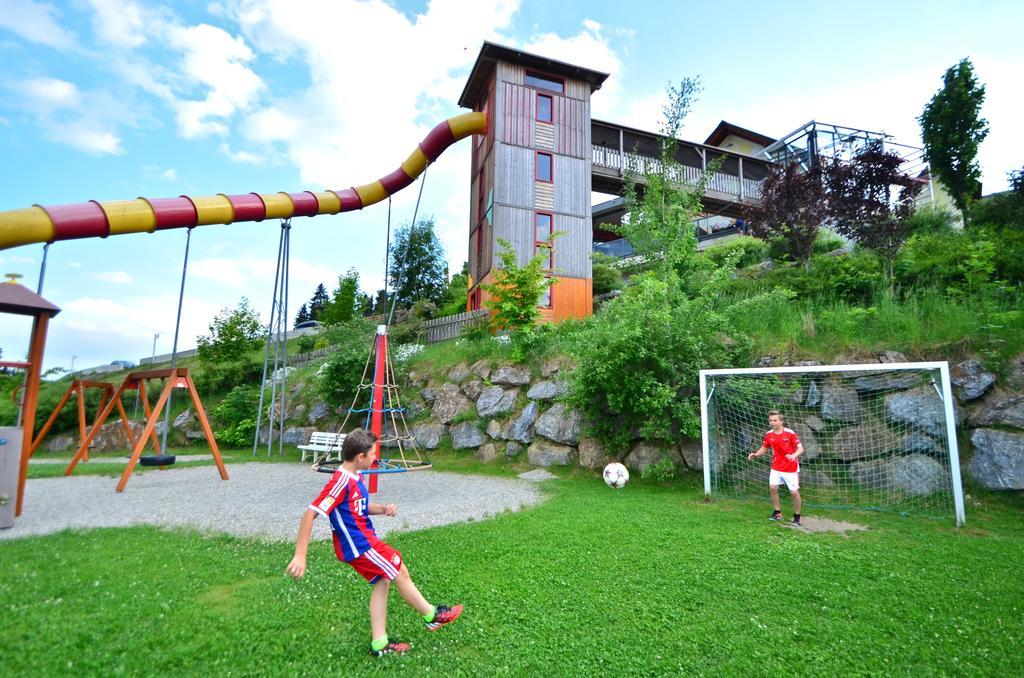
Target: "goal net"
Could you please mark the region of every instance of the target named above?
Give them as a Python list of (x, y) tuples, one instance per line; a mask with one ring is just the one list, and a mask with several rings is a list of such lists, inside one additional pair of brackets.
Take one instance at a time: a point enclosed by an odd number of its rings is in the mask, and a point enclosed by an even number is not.
[(769, 411), (782, 411), (786, 427), (796, 433), (805, 449), (800, 461), (800, 494), (805, 506), (867, 509), (937, 517), (955, 517), (958, 525), (965, 522), (952, 397), (947, 362), (704, 370), (700, 374), (703, 456), (706, 495), (766, 498), (772, 451), (750, 461), (747, 455), (759, 449), (769, 428)]

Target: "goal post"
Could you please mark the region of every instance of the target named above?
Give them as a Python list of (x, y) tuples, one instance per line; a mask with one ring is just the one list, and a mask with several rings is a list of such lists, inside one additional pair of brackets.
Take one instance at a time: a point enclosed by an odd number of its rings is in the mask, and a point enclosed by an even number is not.
[(800, 492), (805, 506), (854, 508), (939, 517), (954, 517), (958, 526), (966, 523), (956, 432), (956, 414), (947, 362), (912, 362), (850, 365), (817, 365), (770, 368), (707, 369), (700, 372), (701, 431), (705, 496), (766, 497), (771, 454), (749, 461), (746, 456), (759, 448), (769, 427), (768, 412), (779, 409), (786, 423), (800, 438), (806, 450), (800, 462)]

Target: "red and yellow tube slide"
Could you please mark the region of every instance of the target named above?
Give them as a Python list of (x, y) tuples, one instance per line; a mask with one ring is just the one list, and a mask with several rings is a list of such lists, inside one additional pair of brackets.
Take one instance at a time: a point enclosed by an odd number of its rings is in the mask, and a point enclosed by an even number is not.
[(468, 136), (486, 133), (485, 113), (473, 112), (453, 117), (437, 125), (399, 168), (375, 182), (351, 188), (313, 192), (227, 195), (127, 200), (82, 203), (56, 206), (40, 206), (0, 212), (0, 250), (28, 244), (162, 230), (174, 228), (329, 214), (357, 210), (379, 202), (410, 184), (452, 144)]

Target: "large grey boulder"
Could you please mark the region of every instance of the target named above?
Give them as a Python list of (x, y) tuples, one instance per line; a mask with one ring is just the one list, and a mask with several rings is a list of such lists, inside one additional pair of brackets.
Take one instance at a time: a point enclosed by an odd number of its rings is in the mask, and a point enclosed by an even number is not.
[(900, 371), (889, 372), (883, 371), (873, 371), (868, 373), (864, 373), (853, 380), (853, 387), (859, 393), (874, 393), (893, 390), (904, 390), (921, 385), (925, 378), (923, 374), (918, 372)]
[(996, 399), (986, 405), (972, 416), (971, 422), (974, 427), (982, 427), (1001, 426), (1024, 429), (1024, 396), (1017, 396), (1004, 399)]
[(820, 385), (821, 398), (820, 409), (821, 416), (828, 421), (837, 421), (851, 423), (861, 422), (862, 414), (861, 407), (857, 392), (854, 388), (838, 382), (826, 381)]
[(688, 468), (697, 471), (703, 471), (703, 452), (700, 440), (682, 439), (679, 444), (680, 455), (686, 464)]
[(923, 455), (911, 455), (906, 457), (897, 457), (893, 459), (881, 459), (864, 462), (856, 462), (850, 465), (850, 473), (855, 482), (866, 488), (887, 491), (896, 491), (915, 496), (926, 496), (946, 488), (946, 470), (933, 458)]
[(320, 400), (313, 403), (307, 416), (307, 421), (312, 424), (316, 424), (316, 422), (330, 414), (330, 410), (326, 403)]
[(583, 437), (579, 440), (578, 451), (579, 464), (584, 467), (593, 469), (602, 468), (610, 461), (610, 456), (606, 453), (602, 444), (596, 439), (588, 437)]
[(432, 418), (441, 423), (448, 424), (457, 416), (472, 410), (473, 403), (463, 395), (458, 386), (446, 382), (437, 392), (433, 401)]
[(518, 416), (512, 419), (506, 424), (501, 433), (500, 437), (506, 440), (527, 444), (532, 442), (535, 434), (534, 425), (537, 419), (539, 409), (537, 403), (531, 401), (522, 411)]
[(531, 382), (531, 378), (530, 367), (521, 365), (503, 365), (496, 369), (491, 375), (491, 384), (522, 386)]
[(65, 436), (57, 436), (49, 438), (46, 445), (46, 450), (53, 452), (62, 452), (67, 450), (73, 446), (74, 444), (77, 449), (76, 440), (70, 436), (63, 435)]
[(796, 433), (804, 449), (804, 453), (801, 458), (801, 461), (810, 461), (821, 455), (822, 451), (821, 445), (812, 429), (804, 423), (793, 423), (791, 426), (792, 430)]
[[(424, 401), (429, 404), (434, 402), (438, 394), (439, 389), (436, 387), (427, 387), (421, 390), (421, 395)], [(341, 414), (340, 410), (338, 413)]]
[(961, 402), (974, 400), (982, 396), (996, 381), (996, 375), (987, 371), (975, 359), (968, 359), (954, 366), (950, 371), (950, 380), (955, 389), (957, 397)]
[(809, 408), (815, 408), (819, 406), (821, 402), (821, 392), (815, 381), (811, 381), (808, 386), (805, 406)]
[(462, 391), (467, 397), (474, 401), (479, 397), (483, 390), (484, 386), (483, 382), (477, 379), (473, 379), (462, 385)]
[(450, 369), (447, 375), (448, 382), (460, 383), (468, 378), (471, 373), (468, 367), (463, 364), (459, 364)]
[(541, 374), (543, 378), (548, 379), (561, 370), (563, 366), (562, 360), (557, 358), (553, 358), (545, 361), (541, 367)]
[(172, 425), (173, 428), (178, 429), (189, 427), (196, 418), (191, 410), (192, 409), (186, 409), (174, 418)]
[(826, 487), (832, 487), (834, 483), (831, 477), (821, 470), (813, 469), (805, 469), (801, 468), (799, 479), (801, 486)]
[(555, 465), (564, 466), (571, 466), (575, 461), (576, 451), (573, 447), (538, 438), (527, 450), (527, 457), (530, 465), (546, 467)]
[(505, 444), (504, 453), (507, 458), (513, 458), (522, 453), (524, 446), (518, 442), (510, 441)]
[(496, 460), (502, 455), (502, 451), (496, 443), (492, 442), (487, 442), (480, 447), (474, 456), (475, 459), (485, 463), (490, 463)]
[(905, 454), (910, 454), (921, 453), (933, 456), (943, 456), (944, 450), (936, 440), (925, 434), (915, 431), (910, 431), (900, 437), (897, 448), (901, 452)]
[(877, 355), (878, 362), (883, 363), (902, 363), (909, 362), (908, 358), (903, 353), (896, 351), (885, 351)]
[(314, 429), (311, 427), (287, 427), (282, 437), (283, 442), (287, 444), (299, 445), (308, 442)]
[(968, 469), (971, 477), (987, 489), (1000, 490), (1024, 490), (1024, 433), (1016, 433), (983, 428), (974, 430), (971, 439), (974, 453)]
[(666, 459), (670, 460), (675, 464), (679, 464), (673, 449), (648, 441), (641, 441), (633, 446), (623, 462), (629, 469), (641, 472), (648, 467), (661, 462)]
[(481, 417), (490, 417), (511, 412), (514, 408), (518, 390), (512, 389), (506, 391), (499, 386), (484, 388), (476, 402), (477, 414)]
[(535, 427), (536, 433), (556, 442), (573, 445), (578, 443), (583, 418), (577, 410), (566, 407), (565, 403), (557, 403), (538, 418)]
[(479, 426), (475, 421), (468, 421), (457, 424), (451, 426), (449, 430), (453, 449), (460, 449), (477, 448), (485, 443), (484, 435)]
[(412, 433), (418, 447), (425, 449), (435, 449), (440, 446), (440, 441), (446, 432), (446, 428), (443, 424), (427, 422), (412, 425)]
[(485, 431), (487, 435), (491, 438), (498, 438), (501, 436), (501, 432), (503, 428), (502, 424), (499, 421), (492, 419), (487, 424)]
[(805, 418), (804, 422), (813, 432), (820, 433), (826, 429), (826, 425), (822, 419), (814, 415), (810, 415)]
[(558, 381), (542, 381), (531, 386), (527, 393), (527, 398), (534, 400), (550, 400), (565, 394), (567, 390), (564, 384)]
[(879, 422), (870, 422), (845, 428), (837, 432), (832, 441), (832, 452), (835, 456), (844, 461), (851, 461), (881, 456), (897, 448), (899, 444), (898, 438), (883, 424)]
[(944, 410), (944, 406), (935, 389), (930, 384), (907, 391), (887, 395), (884, 400), (887, 416), (893, 422), (909, 425), (933, 435), (942, 435), (946, 429)]
[(485, 360), (478, 360), (469, 367), (469, 371), (479, 379), (482, 380), (486, 380), (490, 377), (491, 369)]

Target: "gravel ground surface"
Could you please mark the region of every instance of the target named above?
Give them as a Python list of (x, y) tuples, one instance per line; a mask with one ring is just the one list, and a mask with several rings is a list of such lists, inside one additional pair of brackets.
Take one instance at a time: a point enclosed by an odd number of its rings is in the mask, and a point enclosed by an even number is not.
[[(133, 475), (123, 493), (115, 493), (117, 478), (101, 476), (77, 476), (31, 480), (27, 483), (23, 514), (11, 529), (0, 529), (0, 540), (52, 533), (66, 529), (131, 526), (141, 524), (219, 532), (277, 540), (294, 540), (302, 512), (329, 479), (328, 475), (313, 472), (304, 464), (245, 463), (228, 465), (230, 480), (222, 482), (213, 465)], [(429, 470), (381, 476), (374, 502), (398, 504), (397, 517), (374, 516), (374, 524), (380, 537), (392, 531), (409, 531), (485, 518), (542, 502), (543, 496), (535, 483), (522, 480), (444, 473)], [(329, 539), (329, 527), (326, 520), (315, 521), (313, 539)]]
[[(40, 464), (41, 465), (67, 465), (71, 460), (71, 458), (62, 459), (52, 458), (32, 458), (28, 461), (30, 465)], [(206, 454), (184, 455), (176, 455), (176, 461), (212, 461), (212, 454)], [(129, 458), (128, 456), (120, 457), (102, 457), (92, 456), (91, 461), (97, 463), (113, 463), (126, 464)], [(85, 465), (92, 462), (86, 462), (84, 461), (80, 464)], [(147, 454), (152, 454), (152, 452), (147, 452)]]

